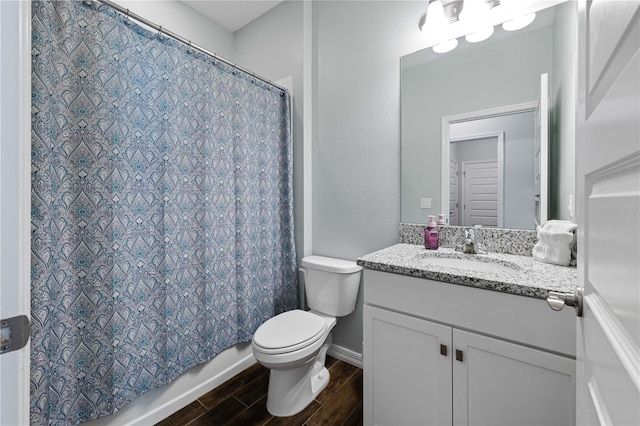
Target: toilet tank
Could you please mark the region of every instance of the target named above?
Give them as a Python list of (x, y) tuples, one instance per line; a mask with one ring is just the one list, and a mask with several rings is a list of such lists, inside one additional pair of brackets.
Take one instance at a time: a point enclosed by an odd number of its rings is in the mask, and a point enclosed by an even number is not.
[(305, 288), (307, 303), (312, 310), (331, 316), (346, 316), (354, 311), (359, 289), (362, 267), (351, 261), (313, 255), (302, 258), (301, 269), (305, 274)]

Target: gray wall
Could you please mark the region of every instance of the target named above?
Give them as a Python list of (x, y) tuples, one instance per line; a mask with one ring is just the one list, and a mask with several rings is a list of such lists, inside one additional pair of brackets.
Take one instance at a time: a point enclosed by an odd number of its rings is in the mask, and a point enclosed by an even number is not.
[[(469, 161), (490, 160), (497, 160), (497, 137), (489, 137), (487, 138), (482, 138), (452, 142), (450, 146), (450, 158), (454, 159), (460, 163)], [(469, 136), (473, 137), (474, 133)]]
[(293, 119), (294, 195), (294, 224), (298, 263), (303, 255), (304, 238), (303, 171), (304, 156), (303, 133), (304, 96), (303, 83), (303, 2), (293, 1), (285, 1), (259, 18), (239, 30), (235, 34), (235, 57), (238, 64), (264, 77), (274, 81), (291, 76), (292, 80)]
[[(400, 196), (399, 57), (421, 48), (417, 23), (425, 8), (425, 2), (385, 1), (322, 1), (313, 3), (314, 71), (313, 116), (313, 254), (352, 259), (398, 242)], [(358, 353), (362, 352), (362, 287), (356, 312), (339, 320), (333, 332), (334, 343)]]
[(150, 21), (189, 40), (196, 44), (229, 60), (234, 61), (235, 49), (234, 34), (218, 24), (202, 15), (181, 2), (177, 1), (121, 0), (115, 0), (115, 2)]
[[(402, 75), (402, 221), (412, 223), (426, 223), (427, 215), (441, 213), (440, 196), (441, 123), (442, 117), (537, 100), (539, 88), (540, 74), (551, 71), (552, 55), (552, 31), (548, 27), (514, 36), (507, 41), (500, 41), (475, 47), (467, 51), (403, 70)], [(422, 197), (431, 197), (432, 209), (420, 209), (418, 200)]]
[(457, 123), (450, 126), (450, 138), (459, 138), (504, 131), (504, 185), (503, 189), (504, 217), (503, 227), (519, 229), (535, 229), (535, 205), (533, 200), (534, 188), (534, 159), (535, 125), (535, 111)]
[(576, 123), (577, 87), (576, 77), (577, 73), (577, 3), (572, 1), (558, 6), (554, 23), (553, 72), (550, 79), (552, 113), (550, 123), (551, 130), (550, 163), (550, 218), (576, 221), (575, 216), (575, 200), (573, 204), (574, 216), (569, 216), (568, 202), (571, 195), (575, 199), (575, 140), (576, 136), (575, 127)]

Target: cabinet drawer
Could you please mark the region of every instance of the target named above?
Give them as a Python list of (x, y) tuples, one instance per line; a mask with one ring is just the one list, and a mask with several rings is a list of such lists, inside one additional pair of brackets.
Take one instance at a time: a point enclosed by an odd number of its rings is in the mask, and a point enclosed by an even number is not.
[(378, 306), (466, 329), (570, 356), (575, 356), (576, 340), (576, 317), (573, 309), (564, 309), (560, 311), (552, 311), (544, 300), (498, 292), (365, 269), (364, 274), (364, 302), (369, 305)]

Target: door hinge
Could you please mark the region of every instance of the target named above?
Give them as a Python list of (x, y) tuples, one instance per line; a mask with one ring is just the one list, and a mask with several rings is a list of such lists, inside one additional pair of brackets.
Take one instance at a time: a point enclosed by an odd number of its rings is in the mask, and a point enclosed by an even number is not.
[(0, 320), (0, 355), (23, 348), (28, 342), (30, 334), (30, 323), (28, 317), (24, 315), (18, 316)]

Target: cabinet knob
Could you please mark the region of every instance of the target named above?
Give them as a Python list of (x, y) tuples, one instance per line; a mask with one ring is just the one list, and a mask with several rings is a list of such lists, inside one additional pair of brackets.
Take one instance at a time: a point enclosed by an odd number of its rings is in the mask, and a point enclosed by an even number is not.
[(440, 344), (440, 354), (446, 357), (447, 355), (447, 346), (443, 344)]
[(456, 360), (462, 362), (463, 362), (463, 351), (459, 349), (456, 349)]

